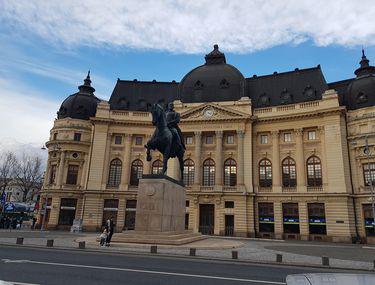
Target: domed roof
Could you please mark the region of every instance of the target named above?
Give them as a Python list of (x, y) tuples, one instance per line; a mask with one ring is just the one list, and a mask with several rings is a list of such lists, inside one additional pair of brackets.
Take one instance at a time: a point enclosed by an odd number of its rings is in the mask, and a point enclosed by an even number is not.
[(78, 87), (79, 92), (71, 95), (64, 100), (57, 114), (59, 119), (68, 118), (87, 120), (91, 117), (95, 116), (96, 112), (97, 104), (101, 101), (93, 94), (95, 90), (91, 85), (90, 74), (90, 70), (87, 76), (85, 80), (84, 79), (84, 84)]
[(362, 58), (360, 62), (360, 67), (355, 71), (356, 77), (352, 82), (348, 85), (346, 102), (345, 102), (349, 109), (355, 109), (372, 106), (375, 106), (375, 67), (369, 65), (369, 61), (366, 57), (362, 49)]
[(218, 45), (214, 45), (214, 50), (205, 56), (206, 63), (190, 71), (181, 81), (179, 85), (179, 96), (181, 101), (186, 103), (201, 102), (213, 102), (238, 100), (245, 95), (245, 79), (241, 72), (238, 69), (231, 65), (226, 63), (225, 55), (219, 51)]

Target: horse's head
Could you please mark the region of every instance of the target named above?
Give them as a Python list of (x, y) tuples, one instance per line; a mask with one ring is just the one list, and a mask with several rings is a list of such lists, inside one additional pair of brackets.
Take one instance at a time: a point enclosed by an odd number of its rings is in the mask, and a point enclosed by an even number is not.
[(157, 125), (161, 120), (165, 120), (166, 119), (162, 116), (165, 116), (163, 108), (158, 104), (153, 104), (151, 108), (152, 118), (152, 123), (153, 125)]

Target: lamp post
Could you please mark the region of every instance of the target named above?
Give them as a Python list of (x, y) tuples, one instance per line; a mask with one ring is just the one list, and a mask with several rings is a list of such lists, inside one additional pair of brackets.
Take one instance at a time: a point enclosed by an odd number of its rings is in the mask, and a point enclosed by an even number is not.
[[(42, 188), (44, 191), (45, 189), (45, 199), (44, 206), (42, 206), (43, 213), (42, 224), (40, 230), (43, 231), (45, 230), (45, 225), (47, 213), (48, 201), (48, 194), (45, 188), (44, 187), (44, 182)], [(53, 151), (58, 152), (61, 150), (60, 144), (56, 142), (53, 146)], [(44, 150), (48, 149), (44, 146), (40, 149)]]
[(369, 175), (369, 179), (371, 194), (372, 207), (373, 219), (373, 223), (372, 223), (374, 231), (375, 233), (375, 204), (374, 189), (374, 185), (375, 181), (372, 176), (372, 172), (370, 166), (370, 151), (368, 141), (368, 136), (366, 136), (365, 139), (365, 146), (364, 153), (366, 154), (367, 158), (368, 171)]

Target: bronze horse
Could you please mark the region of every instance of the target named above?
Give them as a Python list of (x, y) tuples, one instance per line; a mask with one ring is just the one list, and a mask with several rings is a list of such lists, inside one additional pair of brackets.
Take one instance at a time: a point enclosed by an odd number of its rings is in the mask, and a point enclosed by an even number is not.
[(163, 156), (163, 165), (162, 174), (165, 175), (167, 170), (167, 163), (169, 158), (177, 157), (179, 161), (180, 173), (180, 181), (183, 181), (183, 174), (184, 162), (183, 160), (185, 149), (179, 144), (175, 142), (181, 138), (174, 136), (168, 126), (167, 122), (166, 115), (162, 107), (158, 104), (153, 104), (151, 108), (152, 119), (152, 123), (156, 128), (150, 140), (146, 143), (145, 147), (147, 150), (147, 161), (151, 161), (152, 157), (151, 158), (150, 150), (158, 150)]

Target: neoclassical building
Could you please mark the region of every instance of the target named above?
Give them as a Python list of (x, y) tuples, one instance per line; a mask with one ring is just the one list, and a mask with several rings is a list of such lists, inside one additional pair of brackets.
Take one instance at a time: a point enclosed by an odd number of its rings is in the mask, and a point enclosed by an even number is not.
[[(95, 97), (89, 74), (76, 93), (66, 98), (58, 112), (47, 145), (49, 155), (41, 202), (45, 203), (47, 197), (47, 228), (69, 229), (75, 219), (82, 219), (84, 231), (98, 231), (109, 216), (114, 216), (117, 231), (134, 229), (138, 181), (143, 174), (160, 173), (163, 161), (157, 152), (152, 152), (152, 161), (147, 163), (144, 145), (153, 133), (150, 110), (152, 103), (164, 104), (173, 101), (177, 112), (181, 114), (181, 127), (186, 145), (184, 179), (187, 191), (186, 212), (186, 228), (206, 234), (285, 239), (323, 240), (350, 242), (357, 239), (375, 243), (371, 205), (371, 178), (375, 180), (375, 67), (370, 66), (364, 52), (354, 78), (331, 83), (326, 82), (320, 66), (261, 76), (244, 77), (238, 69), (227, 63), (225, 56), (215, 44), (214, 50), (205, 56), (205, 63), (192, 70), (179, 82), (150, 82), (118, 79), (109, 101), (101, 100)], [(177, 179), (178, 163), (172, 160), (168, 168), (168, 175)], [(370, 146), (370, 160), (364, 152), (366, 136)]]

